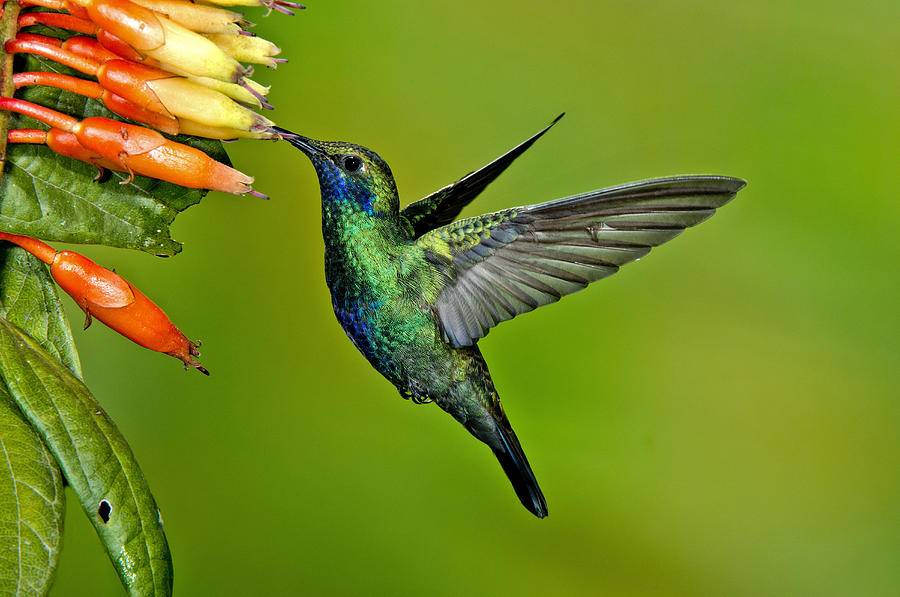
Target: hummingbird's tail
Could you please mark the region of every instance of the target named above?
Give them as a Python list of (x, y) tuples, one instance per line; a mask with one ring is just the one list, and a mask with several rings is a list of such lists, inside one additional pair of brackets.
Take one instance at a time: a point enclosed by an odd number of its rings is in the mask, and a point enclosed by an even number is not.
[(504, 418), (496, 423), (496, 430), (500, 441), (488, 442), (506, 474), (522, 504), (538, 518), (545, 518), (548, 514), (547, 504), (520, 444), (508, 421)]

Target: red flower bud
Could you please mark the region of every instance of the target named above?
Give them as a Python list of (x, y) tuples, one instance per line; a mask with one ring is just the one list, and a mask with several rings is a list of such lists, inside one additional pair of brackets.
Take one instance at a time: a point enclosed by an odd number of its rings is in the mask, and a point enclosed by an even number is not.
[(51, 275), (60, 287), (73, 298), (86, 315), (86, 329), (94, 317), (108, 326), (141, 346), (176, 357), (184, 362), (185, 368), (194, 367), (208, 376), (208, 372), (194, 357), (199, 356), (198, 345), (189, 341), (157, 305), (118, 274), (97, 264), (80, 254), (68, 251), (58, 252), (41, 241), (28, 237), (0, 232), (0, 240), (7, 240), (17, 244), (50, 266)]
[(201, 151), (167, 139), (160, 134), (152, 130), (103, 118), (87, 118), (72, 129), (82, 145), (112, 160), (119, 160), (135, 173), (172, 182), (186, 187), (216, 190), (235, 194), (256, 193), (250, 190), (253, 178), (214, 160)]
[(13, 129), (7, 133), (7, 143), (45, 144), (53, 151), (58, 154), (91, 164), (100, 170), (98, 177), (102, 174), (104, 168), (123, 172), (128, 171), (123, 164), (109, 160), (98, 154), (83, 147), (77, 140), (74, 134), (57, 129), (53, 128), (47, 131), (32, 129)]

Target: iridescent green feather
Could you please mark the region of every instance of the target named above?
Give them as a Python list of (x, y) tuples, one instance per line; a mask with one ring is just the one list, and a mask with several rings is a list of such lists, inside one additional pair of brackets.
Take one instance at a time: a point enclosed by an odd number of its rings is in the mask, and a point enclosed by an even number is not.
[(434, 305), (445, 339), (453, 346), (468, 346), (487, 334), (490, 328), (517, 315), (553, 302), (617, 271), (619, 267), (646, 255), (650, 250), (713, 215), (716, 209), (732, 199), (745, 182), (735, 178), (712, 176), (686, 176), (660, 179), (624, 185), (540, 204), (507, 210), (459, 221), (425, 234), (416, 242), (434, 253), (451, 257), (446, 266), (447, 286), (442, 290)]

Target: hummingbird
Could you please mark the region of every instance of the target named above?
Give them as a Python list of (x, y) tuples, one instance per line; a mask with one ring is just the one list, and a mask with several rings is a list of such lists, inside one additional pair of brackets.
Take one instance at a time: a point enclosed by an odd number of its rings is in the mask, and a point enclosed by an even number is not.
[(325, 276), (335, 315), (346, 334), (371, 365), (397, 388), (402, 396), (417, 403), (434, 402), (492, 450), (523, 506), (540, 519), (548, 515), (547, 503), (519, 441), (510, 424), (477, 343), (497, 324), (551, 303), (613, 273), (689, 228), (709, 218), (747, 183), (741, 179), (722, 176), (677, 176), (632, 183), (459, 220), (459, 213), (524, 152), (562, 118), (563, 113), (549, 125), (493, 161), (401, 210), (397, 188), (389, 165), (372, 150), (347, 142), (318, 141), (278, 127), (279, 133), (312, 161), (320, 183), (325, 259)]

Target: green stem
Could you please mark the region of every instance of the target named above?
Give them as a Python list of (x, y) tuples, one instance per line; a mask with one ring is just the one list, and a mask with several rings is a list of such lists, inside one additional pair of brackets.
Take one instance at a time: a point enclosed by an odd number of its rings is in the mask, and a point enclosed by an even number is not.
[[(19, 4), (14, 1), (9, 1), (4, 4), (0, 18), (0, 97), (12, 97), (14, 93), (13, 74), (13, 55), (5, 53), (4, 46), (6, 41), (15, 37), (17, 33), (17, 22), (20, 10)], [(11, 114), (6, 111), (0, 111), (0, 179), (2, 179), (6, 158), (7, 135)]]

